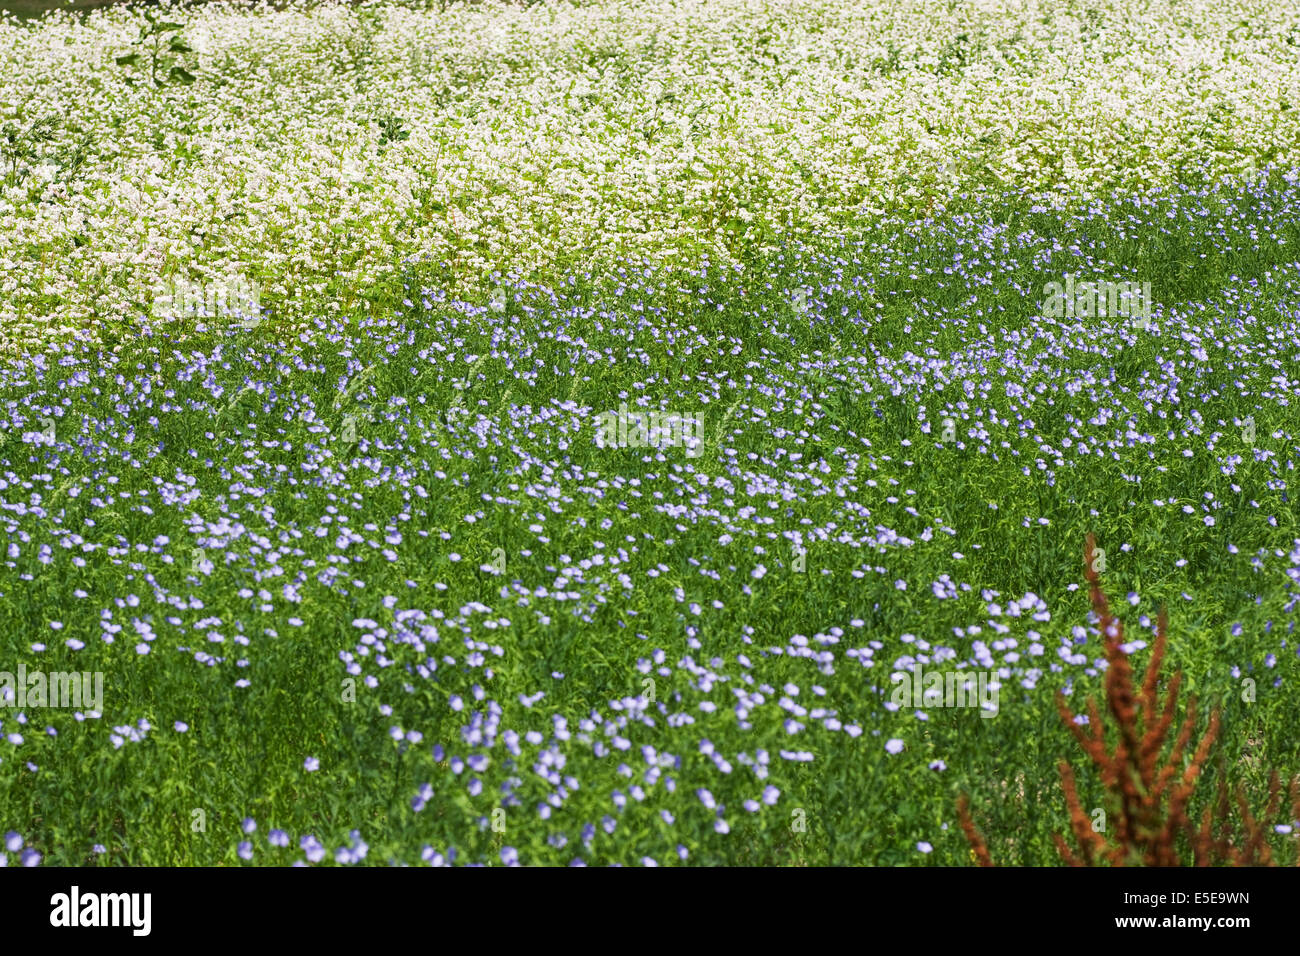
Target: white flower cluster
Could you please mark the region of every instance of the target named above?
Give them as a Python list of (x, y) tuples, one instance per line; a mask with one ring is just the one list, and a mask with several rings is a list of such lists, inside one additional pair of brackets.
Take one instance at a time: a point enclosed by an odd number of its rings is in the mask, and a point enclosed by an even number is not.
[(80, 19), (59, 13), (32, 24), (0, 19), (0, 326), (8, 343), (150, 309), (150, 290), (176, 277), (206, 285), (230, 274), (249, 275), (279, 311), (357, 308), (356, 291), (399, 270), (407, 257), (427, 258), (465, 275), (602, 262), (620, 254), (729, 258), (897, 208), (924, 209), (972, 186), (1085, 196), (1105, 188), (1294, 163), (1300, 156), (1300, 33), (1292, 0), (1097, 0), (1092, 3), (894, 0), (865, 4), (825, 0), (600, 0), (581, 3), (404, 5), (388, 0), (356, 6), (330, 2), (277, 9), (220, 3), (165, 10), (191, 51), (177, 56), (192, 82), (153, 82), (148, 58), (123, 66), (145, 22), (140, 8), (105, 8)]

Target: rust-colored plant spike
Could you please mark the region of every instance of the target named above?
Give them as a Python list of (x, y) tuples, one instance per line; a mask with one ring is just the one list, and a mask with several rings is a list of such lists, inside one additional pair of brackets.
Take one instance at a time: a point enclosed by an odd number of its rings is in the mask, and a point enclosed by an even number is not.
[[(1123, 648), (1123, 623), (1112, 614), (1093, 565), (1095, 541), (1089, 533), (1085, 549), (1085, 573), (1108, 664), (1104, 681), (1107, 709), (1117, 731), (1114, 750), (1106, 749), (1105, 728), (1096, 700), (1088, 699), (1088, 723), (1078, 724), (1059, 690), (1055, 700), (1062, 720), (1098, 770), (1102, 784), (1112, 799), (1113, 840), (1095, 831), (1079, 797), (1073, 769), (1064, 759), (1058, 766), (1076, 851), (1058, 834), (1053, 838), (1064, 861), (1071, 866), (1124, 865), (1179, 866), (1178, 838), (1185, 833), (1196, 865), (1274, 865), (1267, 821), (1275, 817), (1281, 803), (1282, 788), (1276, 771), (1271, 778), (1267, 803), (1259, 820), (1252, 814), (1242, 788), (1235, 793), (1242, 839), (1235, 843), (1227, 790), (1221, 775), (1217, 806), (1204, 809), (1198, 830), (1187, 816), (1187, 809), (1219, 731), (1219, 712), (1212, 711), (1207, 729), (1187, 759), (1197, 712), (1195, 699), (1189, 699), (1186, 715), (1165, 758), (1161, 759), (1175, 718), (1181, 673), (1174, 673), (1162, 703), (1159, 693), (1159, 679), (1167, 642), (1167, 617), (1161, 611), (1150, 661), (1140, 687), (1134, 687), (1134, 676)], [(967, 797), (963, 793), (957, 805), (959, 822), (981, 866), (994, 866), (987, 845), (971, 819)], [(1296, 818), (1300, 820), (1300, 781), (1291, 785), (1291, 804)]]
[(989, 852), (980, 834), (974, 825), (969, 813), (969, 801), (967, 795), (963, 794), (958, 798), (958, 812), (961, 827), (971, 845), (976, 858), (980, 866), (987, 867), (994, 866)]

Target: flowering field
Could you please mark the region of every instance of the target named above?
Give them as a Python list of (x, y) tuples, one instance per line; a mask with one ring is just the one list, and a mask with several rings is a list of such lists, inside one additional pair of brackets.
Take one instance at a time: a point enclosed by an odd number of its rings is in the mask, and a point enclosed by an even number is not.
[[(1000, 863), (1055, 864), (1052, 836), (1068, 828), (1056, 766), (1072, 747), (1053, 698), (1061, 690), (1081, 723), (1104, 678), (1102, 637), (1083, 585), (1085, 536), (1096, 539), (1092, 567), (1128, 622), (1126, 651), (1144, 662), (1159, 608), (1168, 607), (1171, 662), (1205, 711), (1219, 707), (1222, 760), (1206, 774), (1250, 787), (1299, 771), (1300, 537), (1292, 482), (1300, 454), (1300, 19), (1290, 4), (833, 2), (725, 2), (197, 7), (155, 15), (129, 6), (0, 25), (0, 334), (0, 547), (0, 862), (80, 864), (949, 864), (974, 861), (954, 806), (967, 793)], [(1278, 858), (1294, 860), (1296, 820), (1269, 820)], [(1079, 777), (1084, 807), (1106, 807), (1101, 781)]]
[[(1105, 188), (1186, 182), (1300, 158), (1300, 19), (1287, 2), (974, 2), (895, 0), (864, 5), (820, 0), (629, 3), (458, 4), (425, 12), (392, 4), (322, 5), (270, 12), (227, 2), (174, 11), (158, 63), (140, 11), (128, 6), (0, 26), (0, 175), (0, 325), (6, 338), (116, 322), (124, 312), (151, 303), (159, 282), (177, 277), (212, 283), (237, 272), (261, 283), (266, 305), (287, 320), (356, 313), (366, 290), (399, 273), (406, 258), (428, 259), (463, 284), (495, 269), (601, 265), (622, 254), (694, 262), (702, 253), (736, 258), (896, 208), (916, 211), (979, 187), (1089, 196)], [(190, 52), (168, 52), (176, 36)]]

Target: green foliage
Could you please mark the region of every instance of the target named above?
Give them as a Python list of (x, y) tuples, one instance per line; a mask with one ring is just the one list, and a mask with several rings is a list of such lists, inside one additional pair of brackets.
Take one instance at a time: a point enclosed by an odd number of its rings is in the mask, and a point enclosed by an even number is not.
[(139, 82), (146, 70), (150, 84), (156, 89), (169, 85), (190, 86), (196, 81), (196, 76), (186, 68), (187, 59), (194, 52), (181, 34), (186, 24), (160, 19), (153, 8), (145, 8), (142, 14), (146, 22), (140, 27), (138, 37), (134, 44), (137, 51), (115, 57), (115, 64), (138, 71), (135, 75), (129, 76), (126, 82), (133, 84)]
[(379, 143), (381, 147), (391, 142), (397, 142), (409, 139), (410, 131), (405, 128), (405, 120), (390, 114), (385, 114), (377, 117), (376, 122), (381, 132)]
[(30, 168), (43, 154), (43, 148), (53, 140), (60, 124), (60, 117), (50, 116), (36, 119), (24, 128), (10, 120), (0, 127), (0, 161), (6, 185), (20, 184), (30, 173)]

